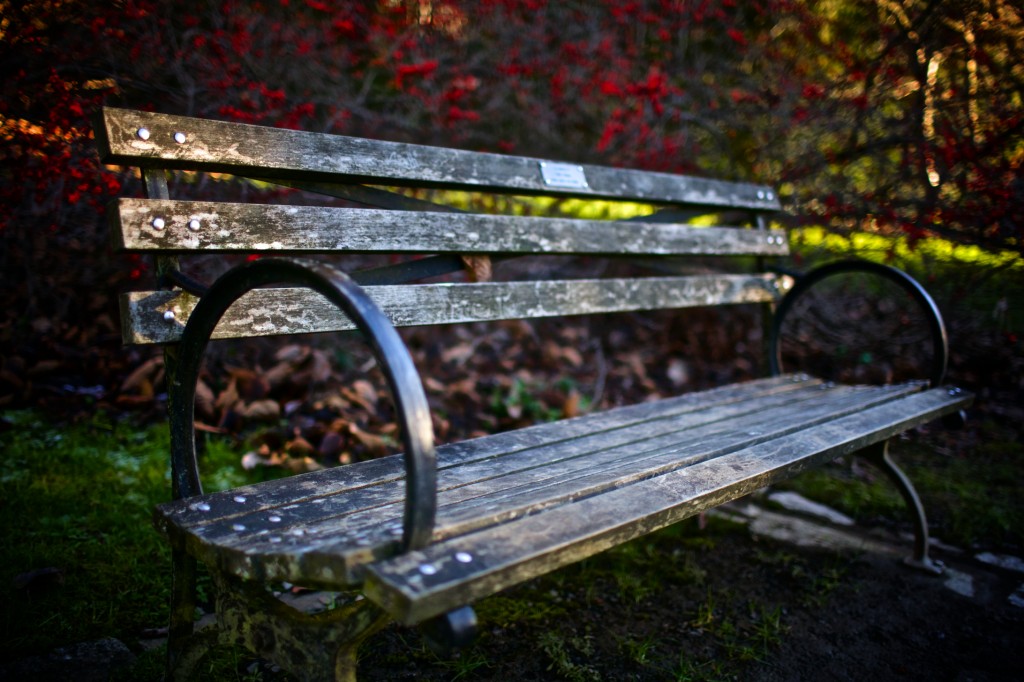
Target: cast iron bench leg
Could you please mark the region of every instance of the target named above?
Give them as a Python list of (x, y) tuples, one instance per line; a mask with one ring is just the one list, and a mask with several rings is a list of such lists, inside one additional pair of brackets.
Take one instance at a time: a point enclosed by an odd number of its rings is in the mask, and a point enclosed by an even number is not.
[(194, 679), (198, 666), (212, 647), (219, 645), (241, 645), (260, 657), (278, 664), (304, 682), (355, 682), (359, 648), (363, 641), (386, 625), (390, 620), (383, 611), (366, 599), (318, 613), (307, 614), (288, 606), (279, 600), (261, 584), (250, 583), (227, 576), (213, 575), (217, 606), (217, 623), (194, 633), (196, 561), (182, 550), (174, 550), (173, 557), (171, 624), (169, 633), (166, 680), (183, 682)]
[(303, 682), (356, 682), (357, 649), (367, 638), (389, 623), (389, 617), (372, 602), (362, 599), (318, 613), (305, 613), (282, 602), (261, 583), (246, 581), (223, 574), (213, 574), (217, 597), (217, 616), (222, 642), (241, 644), (261, 658), (275, 663)]
[(911, 481), (890, 457), (888, 449), (889, 440), (887, 440), (862, 450), (859, 454), (882, 470), (896, 486), (907, 504), (914, 526), (915, 539), (913, 556), (907, 559), (906, 563), (916, 568), (935, 574), (941, 574), (943, 570), (941, 564), (932, 560), (928, 555), (929, 543), (929, 536), (926, 517), (923, 505)]
[(171, 610), (167, 649), (167, 680), (183, 680), (191, 677), (196, 663), (201, 659), (212, 643), (200, 647), (200, 641), (195, 639), (194, 626), (196, 603), (195, 593), (197, 565), (195, 559), (179, 548), (172, 548)]

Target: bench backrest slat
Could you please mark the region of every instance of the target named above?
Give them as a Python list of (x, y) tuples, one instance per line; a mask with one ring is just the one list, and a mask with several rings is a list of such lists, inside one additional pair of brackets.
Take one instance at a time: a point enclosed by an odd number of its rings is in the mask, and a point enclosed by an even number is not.
[[(531, 281), (369, 286), (365, 290), (397, 327), (645, 310), (744, 303), (764, 303), (777, 299), (776, 276), (768, 274), (739, 274), (625, 279)], [(226, 338), (350, 330), (353, 323), (318, 294), (303, 289), (269, 288), (249, 292), (233, 305), (214, 332), (213, 338)], [(127, 343), (171, 343), (177, 341), (198, 299), (184, 292), (151, 291), (126, 293), (121, 298), (124, 333)], [(164, 317), (169, 310), (174, 317)]]
[(106, 108), (97, 132), (104, 162), (122, 165), (221, 172), (254, 177), (461, 189), (520, 194), (544, 194), (769, 211), (780, 210), (778, 198), (770, 187), (664, 173), (588, 165), (556, 163), (535, 158), (477, 152), (298, 131), (120, 109)]
[(690, 225), (478, 214), (411, 212), (365, 209), (124, 199), (118, 201), (114, 234), (120, 248), (139, 251), (166, 251), (251, 252), (255, 251), (330, 252), (574, 254), (645, 255), (784, 255), (787, 251), (784, 232), (732, 228), (695, 227)]
[[(152, 179), (165, 170), (221, 172), (292, 187), (348, 202), (339, 206), (290, 205), (300, 194), (276, 204), (172, 200), (166, 191), (152, 192), (149, 199), (120, 199), (110, 213), (113, 239), (118, 249), (156, 254), (163, 282), (190, 290), (146, 291), (122, 295), (122, 332), (127, 343), (176, 343), (203, 287), (176, 265), (180, 256), (217, 253), (322, 254), (343, 257), (339, 267), (361, 283), (397, 326), (409, 326), (776, 301), (785, 280), (775, 274), (706, 274), (709, 264), (677, 263), (679, 257), (713, 257), (715, 270), (760, 265), (760, 258), (787, 255), (788, 243), (783, 230), (766, 229), (765, 215), (781, 208), (771, 187), (657, 172), (560, 163), (530, 158), (380, 141), (127, 110), (105, 108), (97, 129), (98, 146), (105, 162), (138, 166)], [(239, 299), (216, 330), (214, 338), (225, 338), (352, 329), (350, 322), (315, 293), (289, 289), (260, 289)], [(546, 267), (492, 265), (520, 256), (575, 256), (614, 258), (639, 267), (620, 279), (550, 279)], [(566, 198), (614, 200), (649, 213), (626, 219), (520, 216), (544, 209), (544, 201), (472, 197), (487, 192)], [(469, 269), (471, 279), (515, 279), (510, 281), (459, 282), (458, 270)], [(472, 212), (435, 202), (464, 201), (466, 205), (489, 208)], [(405, 188), (459, 190), (411, 196)], [(441, 276), (456, 280), (449, 283), (414, 283)], [(699, 215), (722, 226), (693, 225)], [(651, 270), (668, 276), (647, 276)]]

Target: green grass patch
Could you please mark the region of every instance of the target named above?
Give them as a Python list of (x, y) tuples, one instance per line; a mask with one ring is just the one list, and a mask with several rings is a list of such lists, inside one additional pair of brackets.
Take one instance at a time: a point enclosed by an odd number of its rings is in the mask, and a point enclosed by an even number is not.
[[(43, 651), (60, 644), (109, 636), (135, 635), (143, 629), (162, 626), (166, 611), (168, 552), (150, 522), (153, 505), (169, 496), (166, 428), (140, 429), (98, 413), (90, 422), (65, 429), (47, 424), (30, 413), (7, 414), (16, 427), (5, 435), (6, 444), (0, 469), (0, 551), (3, 555), (3, 656), (8, 657)], [(42, 570), (57, 571), (53, 578), (29, 581), (28, 574)], [(19, 589), (12, 588), (16, 577), (29, 584)]]
[[(963, 547), (983, 546), (990, 549), (1017, 552), (1024, 543), (1024, 506), (1019, 503), (1020, 464), (1024, 459), (1024, 447), (1015, 436), (993, 423), (985, 423), (977, 430), (984, 436), (964, 454), (948, 454), (942, 446), (940, 437), (915, 437), (896, 442), (891, 450), (897, 463), (909, 476), (924, 504), (933, 536), (945, 542)], [(809, 498), (835, 508), (863, 523), (870, 524), (879, 518), (892, 519), (909, 528), (909, 513), (895, 486), (879, 471), (863, 460), (857, 462), (856, 467), (848, 460), (827, 467), (806, 472), (778, 487), (796, 491)]]
[[(0, 462), (0, 553), (2, 557), (2, 659), (7, 660), (47, 652), (59, 646), (113, 636), (131, 645), (150, 629), (166, 626), (170, 561), (167, 545), (151, 524), (153, 506), (170, 498), (167, 425), (142, 426), (98, 412), (90, 421), (68, 426), (51, 424), (34, 412), (9, 412), (3, 418), (11, 426), (3, 436), (4, 445)], [(254, 479), (238, 465), (238, 454), (227, 443), (211, 440), (204, 454), (204, 480), (210, 489), (239, 485)], [(162, 673), (162, 653), (142, 656), (132, 675), (139, 679), (157, 679)], [(213, 660), (209, 665), (229, 670), (233, 663)]]

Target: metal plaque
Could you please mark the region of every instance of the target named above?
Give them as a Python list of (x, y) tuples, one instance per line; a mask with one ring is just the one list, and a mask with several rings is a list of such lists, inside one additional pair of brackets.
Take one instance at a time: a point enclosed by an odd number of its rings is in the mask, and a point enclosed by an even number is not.
[(582, 166), (570, 164), (540, 161), (540, 168), (544, 183), (548, 186), (569, 188), (590, 189)]

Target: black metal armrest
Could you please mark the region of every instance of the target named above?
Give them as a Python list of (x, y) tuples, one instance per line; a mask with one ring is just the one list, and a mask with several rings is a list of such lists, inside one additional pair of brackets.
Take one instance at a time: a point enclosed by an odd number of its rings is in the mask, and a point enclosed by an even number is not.
[(795, 284), (780, 301), (773, 320), (769, 341), (769, 367), (772, 375), (778, 375), (784, 372), (780, 336), (785, 319), (797, 301), (817, 284), (830, 277), (855, 272), (862, 272), (879, 276), (893, 282), (904, 290), (921, 309), (926, 318), (932, 343), (932, 365), (928, 377), (932, 387), (943, 384), (948, 364), (948, 340), (944, 322), (936, 303), (922, 285), (905, 272), (893, 267), (869, 261), (859, 260), (845, 260), (828, 264), (796, 277)]
[(219, 278), (200, 300), (189, 318), (178, 346), (176, 367), (169, 369), (169, 417), (170, 421), (173, 491), (175, 499), (202, 494), (196, 456), (194, 421), (195, 394), (203, 354), (214, 328), (232, 303), (248, 291), (265, 285), (291, 285), (315, 290), (333, 303), (353, 321), (369, 343), (388, 382), (402, 434), (406, 472), (403, 547), (408, 550), (424, 547), (431, 540), (436, 512), (436, 462), (433, 430), (427, 401), (420, 379), (407, 349), (391, 323), (359, 285), (344, 273), (324, 263), (297, 259), (265, 259), (237, 266)]

